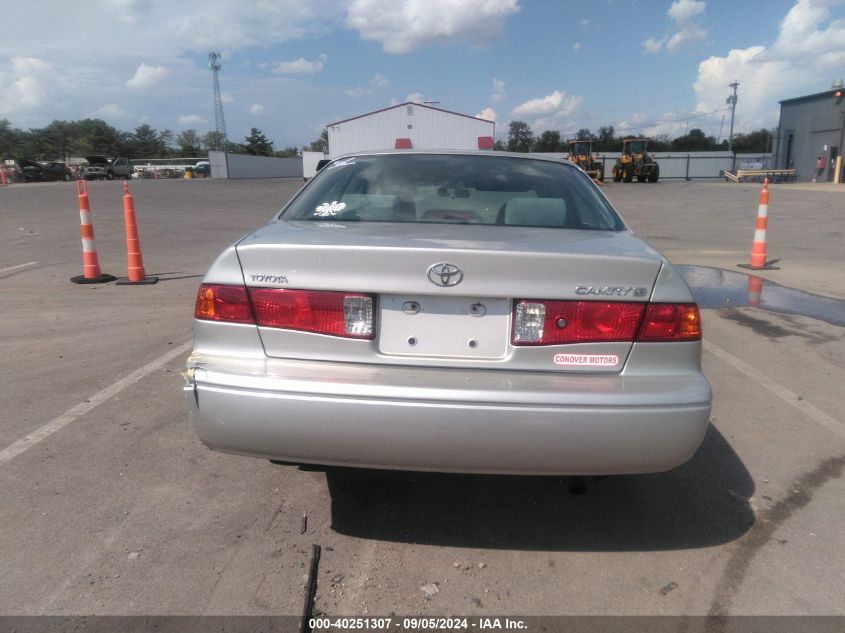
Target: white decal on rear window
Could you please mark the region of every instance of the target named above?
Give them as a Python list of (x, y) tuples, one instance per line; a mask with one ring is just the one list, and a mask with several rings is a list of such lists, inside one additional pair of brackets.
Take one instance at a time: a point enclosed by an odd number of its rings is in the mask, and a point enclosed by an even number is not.
[(356, 164), (354, 158), (349, 158), (347, 159), (339, 160), (327, 166), (327, 169), (333, 169), (339, 167)]
[(614, 366), (618, 364), (619, 360), (618, 356), (614, 355), (573, 354), (556, 354), (554, 357), (554, 363), (558, 365), (567, 366), (589, 366), (593, 367), (600, 366)]
[(344, 202), (333, 201), (320, 204), (320, 205), (315, 208), (314, 215), (318, 217), (322, 217), (335, 216), (347, 206)]

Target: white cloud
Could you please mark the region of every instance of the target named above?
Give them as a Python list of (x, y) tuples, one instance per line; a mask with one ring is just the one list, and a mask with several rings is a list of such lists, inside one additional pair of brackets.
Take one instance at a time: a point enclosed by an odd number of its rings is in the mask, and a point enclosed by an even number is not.
[(414, 92), (407, 95), (404, 101), (407, 102), (419, 103), (422, 104), (425, 100), (423, 94), (419, 92)]
[(475, 115), (476, 118), (479, 118), (492, 121), (497, 121), (497, 114), (492, 108), (488, 107)]
[(164, 66), (150, 66), (145, 63), (141, 63), (132, 78), (126, 81), (125, 85), (130, 88), (142, 90), (150, 88), (161, 82), (168, 76), (169, 72)]
[(373, 87), (378, 89), (386, 87), (390, 85), (390, 81), (381, 73), (377, 73), (370, 81), (370, 83)]
[(568, 96), (564, 91), (556, 90), (549, 95), (524, 102), (513, 109), (511, 115), (514, 119), (523, 120), (530, 124), (534, 131), (553, 130), (571, 125), (574, 121), (574, 115), (579, 109), (583, 100), (581, 96), (575, 95)]
[(472, 46), (485, 46), (496, 40), (503, 30), (505, 19), (520, 9), (517, 0), (486, 0), (482, 2), (467, 2), (463, 0), (407, 0), (400, 2), (393, 0), (352, 0), (347, 13), (346, 26), (359, 32), (363, 39), (380, 42), (385, 52), (404, 54), (431, 44), (467, 43)]
[(841, 75), (845, 57), (845, 20), (831, 20), (828, 4), (812, 0), (798, 0), (780, 23), (778, 37), (771, 46), (760, 45), (730, 50), (726, 56), (712, 56), (699, 64), (698, 75), (693, 87), (696, 94), (696, 111), (707, 112), (726, 107), (725, 98), (731, 93), (727, 85), (734, 80), (739, 81), (737, 113), (737, 130), (748, 130), (777, 124), (779, 100), (827, 89), (833, 78)]
[(11, 69), (7, 72), (3, 72), (0, 66), (0, 117), (14, 116), (48, 104), (51, 96), (51, 78), (54, 73), (53, 68), (49, 63), (39, 58), (31, 57), (12, 57), (11, 62)]
[(575, 42), (572, 47), (575, 52), (579, 51), (581, 47), (581, 43), (579, 42)]
[(382, 73), (376, 73), (369, 81), (367, 86), (358, 86), (346, 90), (345, 94), (351, 97), (372, 96), (376, 91), (392, 84)]
[(293, 61), (277, 62), (273, 63), (273, 72), (284, 74), (316, 74), (322, 70), (327, 60), (327, 55), (321, 54), (318, 59), (311, 61), (307, 60), (302, 56)]
[(127, 112), (118, 105), (113, 103), (107, 103), (96, 111), (97, 116), (112, 120), (126, 118)]
[(670, 7), (667, 13), (668, 17), (678, 23), (683, 23), (704, 12), (706, 8), (706, 2), (699, 0), (675, 0)]
[(674, 22), (674, 33), (661, 38), (649, 37), (642, 44), (646, 53), (657, 53), (664, 49), (669, 52), (675, 52), (686, 44), (697, 42), (705, 40), (709, 31), (700, 24), (700, 18), (706, 10), (706, 3), (702, 0), (674, 0), (667, 12), (667, 17)]
[(588, 27), (590, 23), (589, 19), (583, 18), (580, 22), (581, 27), (585, 29), (588, 28)]
[(197, 126), (205, 123), (205, 119), (203, 117), (193, 114), (188, 115), (183, 115), (178, 117), (177, 121), (179, 125), (187, 127), (193, 126)]
[(492, 81), (493, 87), (493, 91), (491, 95), (490, 94), (490, 99), (495, 102), (501, 101), (506, 95), (505, 88), (505, 82), (502, 80), (498, 80), (494, 77)]
[(250, 113), (256, 115), (262, 114), (264, 111), (265, 107), (261, 104), (256, 103), (251, 106), (249, 110)]

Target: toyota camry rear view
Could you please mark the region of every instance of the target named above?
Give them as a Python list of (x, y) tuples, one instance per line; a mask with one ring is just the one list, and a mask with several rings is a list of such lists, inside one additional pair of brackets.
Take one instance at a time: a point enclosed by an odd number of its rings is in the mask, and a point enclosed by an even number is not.
[(668, 470), (687, 461), (700, 445), (709, 421), (711, 392), (700, 368), (702, 322), (691, 292), (668, 261), (630, 231), (588, 175), (567, 161), (491, 152), (397, 152), (351, 155), (328, 164), (269, 222), (225, 249), (207, 271), (196, 300), (194, 351), (188, 362), (186, 399), (199, 438), (212, 449), (293, 463), (446, 472), (560, 475), (643, 473)]

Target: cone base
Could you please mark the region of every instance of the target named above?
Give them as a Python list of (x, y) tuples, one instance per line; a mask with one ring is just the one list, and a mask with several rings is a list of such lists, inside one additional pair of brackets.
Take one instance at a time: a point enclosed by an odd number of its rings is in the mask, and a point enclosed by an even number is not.
[(736, 265), (742, 268), (753, 270), (778, 270), (782, 269), (778, 266), (772, 265), (780, 261), (779, 259), (773, 260), (767, 262), (761, 266), (753, 266), (747, 263), (742, 263)]
[(132, 281), (124, 277), (120, 278), (116, 281), (116, 285), (149, 285), (157, 283), (160, 279), (157, 277), (146, 276), (145, 278), (139, 281)]
[(98, 277), (92, 278), (87, 278), (82, 275), (70, 278), (70, 281), (77, 284), (87, 284), (106, 283), (111, 282), (116, 280), (115, 276), (108, 274), (102, 274)]

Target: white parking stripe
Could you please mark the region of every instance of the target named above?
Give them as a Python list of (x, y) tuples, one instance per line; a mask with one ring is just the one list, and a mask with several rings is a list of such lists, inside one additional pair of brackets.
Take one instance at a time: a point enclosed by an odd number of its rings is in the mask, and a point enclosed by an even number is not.
[(845, 425), (829, 415), (798, 395), (713, 343), (704, 339), (703, 348), (754, 380), (759, 384), (824, 427), (841, 437), (845, 438)]
[(31, 448), (43, 440), (125, 389), (180, 355), (186, 354), (191, 348), (192, 342), (188, 341), (133, 372), (97, 393), (85, 402), (81, 403), (37, 429), (11, 445), (0, 451), (0, 464), (7, 462)]
[(30, 266), (36, 265), (40, 262), (31, 262), (0, 269), (0, 274), (14, 270)]

